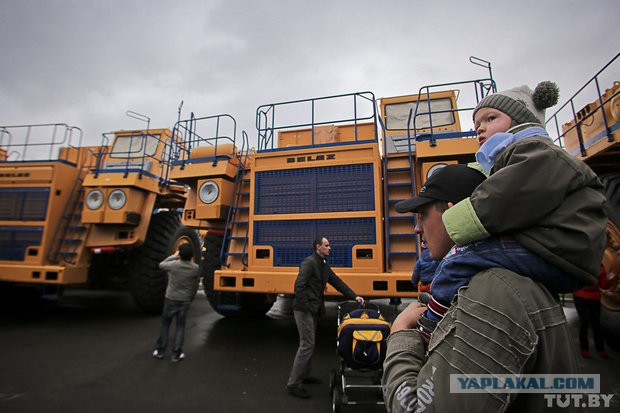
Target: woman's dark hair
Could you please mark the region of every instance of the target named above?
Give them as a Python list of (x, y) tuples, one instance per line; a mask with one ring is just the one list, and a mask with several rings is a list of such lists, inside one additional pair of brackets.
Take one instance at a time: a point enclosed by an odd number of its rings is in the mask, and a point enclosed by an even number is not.
[(188, 244), (183, 244), (179, 246), (179, 255), (181, 259), (187, 261), (191, 260), (194, 255), (194, 252), (192, 246)]

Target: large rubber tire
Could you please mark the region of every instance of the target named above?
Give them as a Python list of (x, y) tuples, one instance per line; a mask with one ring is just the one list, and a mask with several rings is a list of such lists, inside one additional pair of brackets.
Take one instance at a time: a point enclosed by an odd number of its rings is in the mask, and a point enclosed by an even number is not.
[(159, 263), (178, 249), (179, 245), (187, 243), (193, 246), (195, 261), (200, 262), (200, 243), (199, 238), (195, 230), (181, 225), (180, 215), (176, 212), (170, 211), (156, 214), (152, 216), (145, 242), (141, 247), (134, 251), (131, 255), (129, 267), (130, 271), (130, 291), (137, 306), (146, 313), (158, 313), (162, 311), (167, 283), (167, 273), (159, 269)]
[(215, 271), (221, 268), (220, 255), (223, 237), (212, 233), (207, 233), (204, 239), (204, 258), (201, 264), (201, 269), (203, 280), (203, 284), (206, 297), (213, 310), (226, 317), (237, 318), (263, 317), (271, 307), (275, 300), (275, 296), (265, 294), (249, 293), (239, 293), (214, 291), (214, 275)]

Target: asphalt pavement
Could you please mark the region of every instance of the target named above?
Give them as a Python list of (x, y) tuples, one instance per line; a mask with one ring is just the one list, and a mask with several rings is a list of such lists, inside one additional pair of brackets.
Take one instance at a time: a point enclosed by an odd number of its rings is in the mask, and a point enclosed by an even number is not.
[[(38, 309), (2, 306), (0, 318), (1, 345), (0, 362), (0, 412), (188, 412), (194, 411), (211, 412), (331, 412), (329, 380), (331, 370), (337, 368), (335, 305), (329, 305), (329, 314), (320, 320), (313, 373), (322, 379), (324, 383), (306, 387), (313, 396), (305, 401), (286, 394), (285, 385), (298, 343), (298, 333), (293, 319), (226, 319), (214, 312), (200, 292), (194, 301), (188, 317), (184, 349), (187, 359), (172, 364), (169, 353), (160, 361), (150, 356), (158, 334), (160, 320), (158, 316), (146, 316), (135, 308), (128, 293), (69, 291), (65, 296)], [(366, 406), (356, 411), (383, 412), (383, 406)]]
[[(298, 343), (297, 332), (293, 318), (227, 319), (215, 314), (201, 293), (193, 303), (188, 317), (185, 345), (186, 361), (171, 363), (169, 353), (161, 361), (151, 357), (154, 342), (158, 334), (160, 321), (158, 316), (146, 316), (134, 306), (128, 294), (123, 292), (97, 292), (76, 290), (69, 291), (60, 299), (48, 301), (37, 309), (17, 303), (2, 302), (0, 320), (0, 412), (137, 412), (259, 412), (331, 412), (329, 385), (330, 372), (340, 364), (336, 351), (336, 304), (328, 304), (328, 314), (320, 320), (317, 335), (317, 346), (313, 364), (313, 374), (323, 380), (322, 384), (306, 386), (313, 396), (305, 401), (287, 395), (284, 388)], [(609, 347), (610, 360), (593, 358), (579, 360), (583, 373), (600, 373), (602, 393), (615, 393), (609, 411), (617, 411), (620, 406), (620, 352)], [(385, 412), (384, 406), (345, 406), (344, 412)], [(577, 353), (577, 318), (574, 310), (568, 305), (566, 312), (574, 333), (575, 349)], [(385, 300), (380, 302), (385, 316), (390, 320), (395, 310)]]

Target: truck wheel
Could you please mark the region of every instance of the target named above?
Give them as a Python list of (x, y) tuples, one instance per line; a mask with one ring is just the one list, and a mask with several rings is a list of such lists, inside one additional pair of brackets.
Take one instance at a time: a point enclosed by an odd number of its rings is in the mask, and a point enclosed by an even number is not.
[(223, 238), (220, 234), (207, 233), (204, 239), (204, 258), (201, 264), (201, 269), (203, 280), (203, 284), (206, 297), (213, 310), (226, 317), (236, 318), (243, 317), (263, 317), (271, 307), (274, 301), (270, 295), (265, 294), (228, 292), (214, 291), (214, 275), (215, 271), (221, 268), (220, 254)]
[(167, 273), (159, 269), (159, 263), (177, 250), (180, 245), (186, 243), (193, 246), (195, 261), (200, 262), (200, 243), (197, 233), (192, 229), (181, 225), (180, 215), (175, 212), (163, 212), (152, 216), (144, 244), (132, 253), (129, 266), (130, 272), (130, 291), (137, 306), (142, 310), (149, 313), (162, 312), (167, 282)]

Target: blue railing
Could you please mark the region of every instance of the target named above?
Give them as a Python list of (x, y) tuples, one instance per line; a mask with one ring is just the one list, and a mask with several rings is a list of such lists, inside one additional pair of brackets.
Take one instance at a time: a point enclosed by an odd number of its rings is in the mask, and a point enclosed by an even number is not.
[(247, 165), (249, 153), (249, 140), (246, 132), (242, 130), (242, 149), (241, 149), (235, 178), (232, 198), (229, 210), (228, 211), (222, 245), (220, 251), (220, 262), (225, 266), (227, 258), (230, 254), (231, 241), (234, 239), (232, 235), (236, 225), (246, 225), (245, 234), (236, 238), (243, 241), (242, 252), (239, 254), (244, 265), (248, 265), (247, 256), (247, 250), (249, 230), (249, 221), (237, 221), (237, 213), (239, 213), (241, 207), (240, 204), (241, 199), (244, 195), (249, 197), (249, 193), (243, 192), (243, 184), (246, 179)]
[[(601, 90), (601, 77), (605, 74), (610, 73), (609, 69), (612, 68), (618, 69), (618, 58), (620, 54), (619, 52), (554, 113), (550, 116), (546, 122), (547, 131), (555, 135), (554, 142), (561, 147), (565, 147), (564, 137), (572, 132), (577, 134), (578, 142), (578, 148), (573, 151), (572, 155), (577, 155), (577, 151), (581, 156), (586, 156), (586, 149), (594, 142), (606, 137), (610, 143), (614, 140), (612, 134), (619, 127), (620, 123), (616, 122), (608, 117), (604, 110), (598, 110), (603, 108), (605, 104), (616, 98), (620, 92), (620, 89), (613, 94), (605, 97)], [(597, 112), (602, 116), (604, 127), (602, 133), (586, 142), (582, 134), (581, 126), (589, 120), (592, 120)], [(582, 98), (587, 92), (591, 92), (594, 87), (594, 95), (597, 102), (591, 107), (585, 107), (590, 110), (577, 109), (577, 100)], [(567, 110), (572, 124), (562, 131), (560, 125), (560, 118), (562, 115), (566, 116)], [(570, 124), (569, 120), (566, 125)]]
[[(453, 131), (447, 132), (438, 130), (433, 124), (433, 115), (438, 115), (447, 113), (452, 115), (455, 120), (457, 114), (473, 112), (478, 102), (487, 95), (496, 92), (496, 84), (492, 78), (487, 78), (456, 82), (437, 84), (425, 86), (419, 89), (418, 96), (415, 107), (410, 110), (407, 130), (408, 138), (410, 141), (412, 131), (411, 126), (413, 126), (413, 136), (416, 141), (429, 140), (431, 146), (436, 146), (438, 139), (450, 139), (475, 136), (476, 132), (474, 130), (464, 131)], [(443, 110), (432, 110), (430, 94), (434, 90), (443, 90), (452, 89), (460, 85), (468, 85), (473, 87), (475, 103), (474, 106), (463, 107), (459, 107)], [(428, 119), (428, 125), (418, 126), (419, 119)], [(422, 108), (426, 105), (426, 109)]]
[[(311, 146), (315, 146), (315, 128), (322, 125), (353, 124), (355, 139), (353, 143), (358, 143), (358, 127), (360, 123), (376, 122), (377, 114), (374, 94), (370, 92), (357, 92), (346, 94), (337, 95), (267, 104), (259, 106), (256, 112), (256, 126), (258, 133), (258, 152), (277, 149), (276, 138), (276, 132), (288, 129), (311, 128)], [(343, 108), (349, 113), (339, 116), (331, 115), (336, 112), (340, 113)], [(288, 118), (304, 119), (300, 121), (293, 121)], [(377, 132), (375, 128), (374, 140), (377, 140)]]
[(78, 164), (77, 153), (68, 151), (59, 151), (65, 147), (77, 147), (81, 146), (83, 132), (80, 128), (61, 123), (21, 125), (0, 126), (0, 148), (6, 150), (7, 154), (6, 162), (45, 161), (62, 161), (74, 164)]
[[(233, 156), (237, 155), (238, 148), (236, 148), (236, 121), (230, 114), (222, 114), (195, 118), (193, 112), (189, 119), (177, 121), (173, 131), (173, 135), (178, 137), (182, 144), (177, 147), (178, 153), (174, 165), (183, 169), (187, 163), (194, 162), (212, 162), (214, 166), (222, 159), (228, 160)], [(201, 147), (211, 147), (213, 150), (208, 157), (203, 158), (190, 157), (192, 150)], [(232, 144), (233, 152), (221, 150), (223, 144)], [(242, 151), (246, 149), (247, 143), (245, 139), (242, 143)]]

